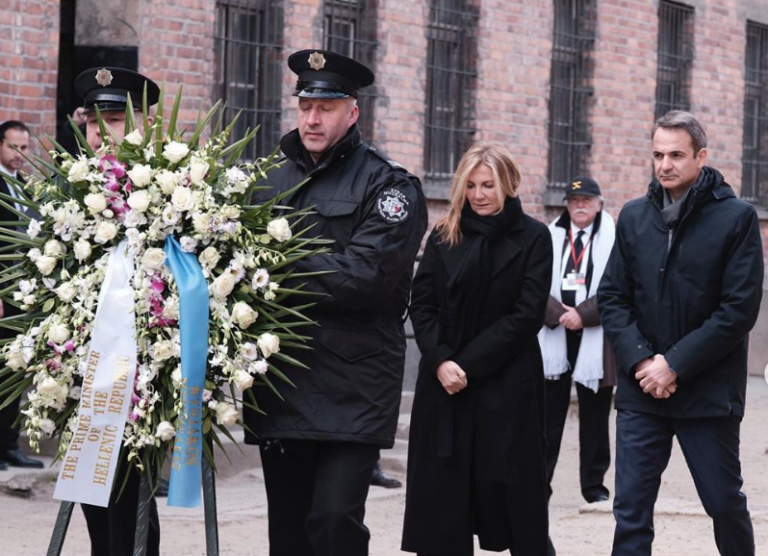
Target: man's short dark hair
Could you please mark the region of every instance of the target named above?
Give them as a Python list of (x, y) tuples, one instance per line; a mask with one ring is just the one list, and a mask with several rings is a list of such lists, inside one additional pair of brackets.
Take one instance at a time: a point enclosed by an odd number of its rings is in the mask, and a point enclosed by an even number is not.
[(9, 120), (0, 125), (0, 142), (5, 141), (5, 136), (7, 131), (13, 129), (23, 132), (29, 133), (29, 129), (27, 127), (23, 122), (14, 120)]
[(681, 129), (687, 132), (691, 138), (693, 147), (694, 155), (702, 149), (707, 147), (707, 139), (705, 131), (694, 115), (689, 112), (680, 110), (673, 110), (668, 112), (654, 123), (651, 137), (653, 137), (659, 128), (672, 129)]

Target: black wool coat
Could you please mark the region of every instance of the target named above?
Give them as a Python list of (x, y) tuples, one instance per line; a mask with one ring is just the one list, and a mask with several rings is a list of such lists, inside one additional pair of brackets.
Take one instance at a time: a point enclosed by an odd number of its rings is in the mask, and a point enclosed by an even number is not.
[[(411, 313), (416, 339), (422, 354), (411, 420), (403, 550), (423, 553), (466, 554), (475, 532), (483, 549), (499, 551), (511, 548), (515, 556), (543, 556), (546, 552), (548, 526), (545, 445), (543, 364), (536, 332), (542, 327), (550, 287), (552, 258), (551, 240), (546, 226), (522, 214), (491, 247), (491, 276), (488, 283), (476, 285), (487, 293), (478, 308), (477, 328), (468, 342), (461, 349), (458, 345), (457, 308), (450, 298), (447, 283), (452, 271), (461, 263), (465, 247), (464, 241), (451, 248), (432, 232), (414, 281)], [(454, 361), (467, 373), (468, 387), (450, 397), (437, 379), (436, 369), (445, 359)]]
[[(615, 244), (598, 291), (598, 302), (604, 329), (611, 340), (619, 366), (616, 408), (679, 418), (744, 416), (747, 370), (748, 334), (758, 317), (763, 287), (763, 253), (757, 213), (752, 206), (738, 198), (717, 170), (705, 167), (702, 178), (692, 188), (683, 202), (679, 223), (671, 235), (662, 218), (663, 188), (654, 180), (646, 196), (628, 203), (619, 215)], [(669, 399), (656, 399), (643, 392), (634, 376), (636, 363), (660, 353), (677, 374), (678, 389)]]

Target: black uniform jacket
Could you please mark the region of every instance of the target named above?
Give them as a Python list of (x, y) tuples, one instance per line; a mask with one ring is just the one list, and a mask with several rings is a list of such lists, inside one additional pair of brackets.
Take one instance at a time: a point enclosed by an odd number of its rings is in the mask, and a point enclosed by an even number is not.
[[(0, 222), (6, 222), (11, 223), (19, 221), (19, 217), (4, 206), (0, 205)], [(3, 303), (5, 317), (9, 317), (20, 314), (21, 311), (15, 306), (8, 302)], [(0, 193), (11, 195), (10, 186), (5, 180), (2, 174), (0, 174)], [(17, 333), (4, 327), (0, 327), (0, 339), (7, 338), (15, 338)], [(12, 266), (19, 261), (8, 261), (6, 262), (0, 262), (0, 272), (5, 267)], [(6, 245), (4, 242), (0, 241), (0, 247)], [(3, 226), (15, 229), (18, 226)], [(0, 287), (5, 287), (9, 284), (2, 284)], [(17, 178), (23, 181), (21, 177)]]
[[(309, 182), (280, 204), (297, 207), (315, 206), (316, 214), (303, 221), (321, 237), (333, 239), (332, 252), (297, 262), (298, 271), (334, 271), (308, 280), (306, 290), (326, 294), (308, 314), (321, 325), (308, 331), (312, 350), (295, 350), (287, 353), (307, 365), (309, 370), (280, 365), (282, 369), (295, 384), (295, 389), (279, 380), (273, 380), (285, 401), (264, 387), (256, 390), (259, 406), (268, 414), (263, 417), (246, 410), (246, 423), (259, 438), (283, 438), (357, 442), (392, 447), (397, 426), (405, 355), (404, 317), (408, 303), (414, 262), (427, 226), (426, 205), (419, 180), (369, 146), (362, 143), (356, 124), (339, 143), (326, 152), (316, 165), (302, 145), (296, 129), (281, 140), (281, 148), (287, 159), (281, 167), (270, 174), (268, 180), (275, 194), (291, 188), (310, 176)], [(247, 435), (246, 442), (258, 442), (257, 438)]]
[[(753, 207), (737, 197), (718, 171), (705, 167), (701, 177), (689, 192), (670, 242), (669, 230), (662, 218), (663, 189), (654, 179), (646, 196), (628, 203), (619, 216), (615, 244), (598, 292), (598, 302), (604, 329), (611, 340), (619, 366), (616, 408), (674, 417), (708, 417), (744, 414), (747, 369), (748, 333), (756, 322), (762, 295), (764, 264), (758, 217)], [(663, 354), (678, 378), (678, 390), (669, 399), (656, 399), (643, 392), (634, 376), (636, 363), (655, 354)]]
[[(478, 308), (476, 332), (463, 347), (458, 345), (458, 311), (449, 294), (448, 281), (453, 270), (463, 263), (464, 241), (451, 248), (432, 232), (414, 281), (411, 314), (415, 335), (422, 354), (411, 420), (403, 549), (412, 552), (442, 554), (466, 554), (474, 532), (478, 535), (482, 549), (500, 551), (510, 548), (516, 556), (545, 556), (547, 533), (547, 484), (545, 468), (545, 446), (543, 365), (537, 334), (543, 323), (551, 282), (552, 248), (548, 227), (521, 213), (519, 218), (490, 248), (492, 260), (490, 282), (476, 285), (487, 292)], [(455, 361), (467, 374), (468, 387), (452, 396), (445, 392), (436, 375), (436, 368), (445, 360)]]

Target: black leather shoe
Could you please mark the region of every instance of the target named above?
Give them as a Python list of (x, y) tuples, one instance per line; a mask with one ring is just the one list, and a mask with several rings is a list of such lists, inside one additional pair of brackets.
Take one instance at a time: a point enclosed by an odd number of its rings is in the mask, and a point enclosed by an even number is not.
[(42, 469), (44, 466), (43, 462), (29, 457), (17, 449), (18, 450), (10, 450), (0, 454), (0, 460), (10, 466), (14, 467), (31, 468)]
[(594, 503), (608, 500), (610, 496), (606, 493), (604, 492), (600, 492), (596, 494), (585, 498), (588, 503)]
[(161, 477), (158, 483), (157, 488), (154, 495), (156, 497), (167, 497), (169, 488), (169, 480)]
[(374, 486), (379, 486), (385, 488), (401, 488), (403, 484), (399, 480), (385, 476), (379, 466), (376, 466), (372, 475), (371, 479), (370, 484)]

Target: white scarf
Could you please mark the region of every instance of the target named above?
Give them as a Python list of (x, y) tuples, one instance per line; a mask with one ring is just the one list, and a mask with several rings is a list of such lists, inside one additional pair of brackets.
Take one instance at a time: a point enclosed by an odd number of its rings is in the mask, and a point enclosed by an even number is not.
[[(602, 326), (583, 328), (581, 342), (573, 375), (575, 381), (596, 392), (603, 377), (603, 346), (604, 338)], [(588, 295), (583, 287), (576, 292), (576, 304), (595, 296), (612, 249), (615, 237), (615, 222), (607, 212), (603, 211), (597, 233), (591, 239), (591, 253), (593, 268)], [(569, 369), (567, 353), (565, 328), (559, 324), (554, 330), (544, 325), (538, 335), (543, 357), (545, 379), (556, 380)], [(549, 225), (553, 247), (553, 257), (552, 282), (550, 293), (556, 300), (561, 301), (561, 288), (563, 277), (563, 248), (567, 230), (557, 225), (558, 218)], [(570, 255), (570, 249), (566, 249), (565, 253)]]

